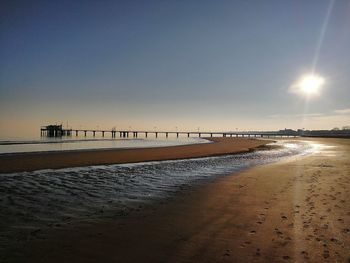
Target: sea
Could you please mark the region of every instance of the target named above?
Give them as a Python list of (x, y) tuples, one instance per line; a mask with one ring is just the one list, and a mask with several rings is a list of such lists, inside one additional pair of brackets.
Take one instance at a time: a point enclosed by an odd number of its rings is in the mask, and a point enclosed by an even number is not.
[[(87, 220), (120, 217), (147, 204), (175, 196), (178, 192), (237, 172), (250, 167), (273, 162), (297, 156), (311, 154), (319, 150), (321, 146), (312, 142), (287, 140), (282, 140), (272, 143), (270, 151), (263, 149), (241, 154), (202, 158), (150, 162), (82, 167), (59, 169), (50, 169), (28, 172), (0, 174), (0, 255), (11, 255), (29, 239), (34, 237), (38, 233), (50, 228)], [(19, 152), (48, 151), (66, 151), (113, 148), (159, 147), (173, 145), (200, 143), (211, 143), (202, 138), (185, 138), (111, 139), (83, 139), (79, 138), (69, 139), (51, 139), (45, 138), (32, 140), (0, 140), (0, 154), (15, 154)]]
[(21, 138), (6, 138), (0, 139), (0, 154), (6, 154), (28, 152), (64, 151), (84, 150), (105, 149), (120, 148), (118, 149), (129, 148), (159, 147), (203, 143), (210, 143), (209, 141), (196, 137), (183, 137), (177, 138), (173, 136), (166, 138), (162, 137), (154, 138), (151, 137), (147, 138), (126, 138), (80, 137), (71, 136), (73, 137), (55, 137)]

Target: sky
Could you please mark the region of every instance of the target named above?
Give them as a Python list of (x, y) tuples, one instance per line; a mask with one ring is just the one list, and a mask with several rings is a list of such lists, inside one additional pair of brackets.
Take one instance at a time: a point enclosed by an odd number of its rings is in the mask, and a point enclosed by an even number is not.
[[(0, 137), (38, 135), (40, 126), (53, 123), (62, 123), (73, 128), (136, 129), (223, 131), (248, 130), (277, 130), (287, 128), (328, 129), (350, 125), (350, 0), (287, 0), (177, 1), (64, 1), (12, 1), (1, 1), (0, 14)], [(324, 83), (318, 96), (308, 97), (290, 91), (291, 87), (303, 76), (313, 71), (324, 78)]]

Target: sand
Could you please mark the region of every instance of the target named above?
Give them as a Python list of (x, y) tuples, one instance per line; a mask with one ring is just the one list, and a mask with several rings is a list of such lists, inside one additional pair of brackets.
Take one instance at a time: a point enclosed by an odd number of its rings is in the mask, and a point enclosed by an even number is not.
[(254, 148), (264, 145), (273, 141), (269, 140), (262, 140), (243, 138), (210, 138), (211, 143), (194, 144), (190, 145), (149, 148), (127, 149), (83, 150), (59, 152), (24, 153), (5, 155), (0, 155), (0, 173), (18, 172), (25, 171), (30, 171), (42, 169), (54, 169), (70, 167), (78, 167), (94, 165), (110, 164), (131, 163), (148, 161), (171, 160), (175, 159), (192, 158), (231, 154), (249, 151)]
[(294, 157), (284, 161), (255, 167), (233, 175), (223, 177), (214, 182), (178, 194), (174, 200), (169, 200), (155, 206), (144, 208), (125, 217), (97, 222), (88, 222), (54, 229), (49, 233), (38, 235), (37, 239), (28, 244), (26, 262), (350, 262), (350, 140), (340, 139), (312, 139), (330, 147), (312, 155)]

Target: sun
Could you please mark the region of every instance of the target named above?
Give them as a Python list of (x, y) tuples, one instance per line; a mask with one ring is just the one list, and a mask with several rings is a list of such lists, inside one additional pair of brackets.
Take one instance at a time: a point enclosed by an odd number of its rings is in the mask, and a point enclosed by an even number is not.
[(320, 95), (321, 90), (323, 85), (325, 84), (325, 79), (320, 75), (318, 75), (314, 73), (310, 74), (304, 75), (297, 80), (294, 84), (289, 87), (289, 92), (298, 94), (308, 98), (314, 97)]
[(312, 74), (313, 75), (307, 75), (301, 78), (301, 79), (298, 86), (301, 92), (306, 95), (311, 95), (318, 94), (325, 81), (324, 82), (324, 78), (320, 76)]

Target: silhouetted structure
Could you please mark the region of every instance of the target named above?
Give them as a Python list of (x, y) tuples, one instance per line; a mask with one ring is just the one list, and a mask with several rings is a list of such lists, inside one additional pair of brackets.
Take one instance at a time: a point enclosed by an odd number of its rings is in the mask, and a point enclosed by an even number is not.
[(49, 126), (45, 126), (41, 127), (41, 136), (56, 137), (66, 136), (70, 136), (71, 134), (71, 130), (67, 129), (63, 129), (62, 125), (47, 125)]
[(216, 136), (229, 137), (282, 137), (327, 137), (350, 138), (350, 130), (345, 129), (341, 130), (305, 130), (299, 129), (297, 130), (287, 129), (276, 131), (229, 131), (223, 132), (201, 131), (166, 131), (134, 130), (116, 130), (114, 127), (110, 130), (84, 129), (63, 129), (62, 125), (50, 125), (41, 127), (41, 135), (50, 137), (71, 136), (73, 131), (77, 137), (81, 131), (86, 138), (88, 133), (93, 135), (94, 138), (99, 132), (104, 138), (106, 133), (110, 133), (112, 138), (115, 138), (118, 133), (121, 138), (126, 138), (130, 137), (137, 138), (140, 134), (144, 134), (146, 138), (151, 134), (154, 134), (156, 138), (161, 135), (165, 135), (166, 139), (171, 134), (178, 136), (183, 135), (189, 137), (192, 135), (200, 137), (212, 137)]
[(257, 131), (233, 132), (229, 131), (225, 132), (199, 131), (158, 131), (136, 130), (118, 130), (118, 131), (114, 128), (110, 130), (103, 130), (75, 129), (63, 129), (61, 125), (50, 125), (41, 127), (41, 135), (50, 137), (71, 136), (73, 131), (77, 137), (81, 131), (86, 138), (88, 133), (92, 134), (94, 138), (98, 132), (104, 137), (106, 133), (110, 133), (113, 139), (118, 133), (121, 138), (125, 138), (132, 137), (137, 138), (140, 134), (144, 134), (146, 138), (151, 134), (154, 134), (157, 139), (159, 135), (164, 135), (167, 139), (171, 134), (176, 135), (177, 139), (180, 135), (184, 135), (188, 137), (193, 136), (204, 137), (212, 137), (216, 136), (229, 137), (288, 137), (294, 137), (298, 136), (297, 132), (292, 130), (274, 131), (267, 132), (265, 131)]

